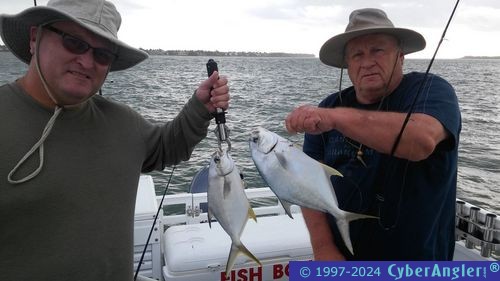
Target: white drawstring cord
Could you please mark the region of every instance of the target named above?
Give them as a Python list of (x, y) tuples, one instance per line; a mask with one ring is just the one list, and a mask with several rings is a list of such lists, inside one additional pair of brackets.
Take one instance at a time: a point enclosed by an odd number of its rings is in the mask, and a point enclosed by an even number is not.
[[(46, 139), (50, 134), (52, 130), (54, 124), (58, 116), (62, 112), (63, 107), (58, 105), (58, 103), (55, 99), (50, 91), (48, 86), (43, 76), (39, 66), (39, 48), (42, 30), (42, 24), (37, 29), (36, 44), (36, 48), (34, 53), (35, 65), (41, 81), (48, 95), (56, 105), (55, 110), (52, 116), (47, 123), (43, 131), (42, 135), (40, 139), (21, 159), (13, 169), (9, 172), (7, 179), (9, 183), (13, 184), (17, 184), (25, 182), (30, 180), (39, 174), (43, 166), (44, 162), (44, 143)], [(18, 180), (14, 180), (13, 177), (17, 171), (38, 148), (39, 150), (39, 164), (37, 169), (30, 174), (25, 177)]]
[[(25, 182), (30, 180), (39, 174), (43, 166), (44, 160), (44, 143), (46, 139), (49, 135), (52, 129), (56, 119), (62, 110), (62, 107), (56, 107), (55, 112), (46, 125), (43, 131), (43, 133), (40, 139), (23, 157), (11, 171), (8, 175), (8, 182), (12, 184), (17, 184)], [(13, 176), (17, 171), (37, 149), (39, 149), (39, 165), (37, 169), (27, 176), (23, 178), (18, 180), (14, 180)]]
[[(30, 180), (39, 174), (43, 166), (44, 158), (44, 147), (43, 145), (46, 139), (50, 134), (52, 130), (54, 124), (58, 116), (64, 108), (68, 108), (77, 107), (79, 104), (73, 105), (60, 105), (55, 98), (50, 90), (44, 77), (42, 74), (39, 64), (39, 48), (43, 25), (39, 25), (37, 29), (36, 42), (36, 48), (34, 53), (35, 65), (39, 76), (43, 86), (48, 96), (49, 96), (56, 106), (54, 112), (52, 116), (49, 120), (44, 129), (42, 135), (40, 139), (22, 158), (18, 163), (11, 171), (8, 175), (7, 179), (9, 183), (13, 184), (17, 184), (25, 182)], [(39, 165), (37, 169), (27, 176), (23, 178), (18, 180), (14, 180), (13, 177), (17, 171), (38, 148), (39, 150)], [(111, 64), (108, 67), (106, 75), (110, 72)], [(85, 101), (83, 101), (80, 103), (81, 104)]]

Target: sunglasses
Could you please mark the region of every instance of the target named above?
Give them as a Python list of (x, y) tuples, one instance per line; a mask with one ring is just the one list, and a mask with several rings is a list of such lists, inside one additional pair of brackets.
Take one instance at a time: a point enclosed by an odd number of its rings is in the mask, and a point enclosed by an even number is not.
[(110, 65), (117, 57), (117, 55), (109, 50), (108, 49), (91, 47), (91, 45), (84, 41), (66, 33), (52, 26), (44, 26), (44, 28), (49, 30), (60, 35), (63, 39), (62, 44), (65, 49), (70, 52), (74, 54), (83, 54), (92, 48), (93, 53), (93, 57), (95, 61), (99, 64), (106, 66)]

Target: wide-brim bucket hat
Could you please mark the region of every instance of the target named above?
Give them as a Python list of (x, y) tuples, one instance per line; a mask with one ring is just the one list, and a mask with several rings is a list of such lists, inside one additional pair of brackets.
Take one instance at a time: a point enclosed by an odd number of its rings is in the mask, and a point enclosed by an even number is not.
[(349, 21), (344, 33), (339, 34), (331, 38), (324, 43), (320, 50), (319, 55), (320, 60), (325, 64), (336, 67), (343, 68), (347, 67), (344, 57), (345, 45), (351, 40), (357, 37), (364, 35), (381, 33), (391, 35), (398, 39), (402, 50), (403, 54), (407, 54), (419, 51), (425, 48), (426, 42), (423, 36), (419, 33), (410, 29), (402, 28), (398, 28), (390, 21), (385, 12), (379, 9), (369, 8), (355, 10), (350, 14)]
[(47, 6), (38, 6), (29, 8), (15, 15), (8, 15), (4, 14), (0, 15), (0, 34), (3, 41), (13, 54), (25, 63), (29, 63), (32, 56), (30, 52), (30, 27), (49, 24), (60, 21), (71, 21), (114, 44), (117, 57), (111, 65), (110, 71), (114, 71), (123, 70), (133, 66), (148, 58), (148, 53), (130, 46), (118, 39), (117, 34), (121, 24), (121, 17), (114, 5), (110, 2), (103, 0), (52, 0), (47, 3)]

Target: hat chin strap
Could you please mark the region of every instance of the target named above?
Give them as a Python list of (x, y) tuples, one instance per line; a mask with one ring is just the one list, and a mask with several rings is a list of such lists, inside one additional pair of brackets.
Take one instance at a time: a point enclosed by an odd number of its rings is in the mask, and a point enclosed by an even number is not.
[[(39, 64), (39, 48), (42, 30), (42, 25), (39, 25), (37, 30), (36, 41), (36, 47), (34, 55), (36, 69), (46, 93), (55, 104), (55, 109), (53, 114), (47, 123), (44, 129), (41, 137), (25, 155), (21, 159), (9, 173), (7, 179), (10, 184), (18, 184), (29, 181), (38, 175), (43, 168), (44, 158), (44, 142), (51, 132), (54, 124), (57, 118), (64, 108), (69, 108), (76, 107), (86, 101), (86, 100), (74, 105), (61, 105), (53, 95), (41, 71)], [(23, 178), (16, 180), (13, 177), (18, 170), (37, 150), (39, 151), (39, 166), (32, 172)], [(108, 74), (110, 69), (108, 68)]]
[[(63, 108), (57, 101), (50, 91), (45, 79), (43, 76), (39, 66), (39, 48), (41, 36), (41, 32), (42, 26), (40, 25), (37, 30), (36, 41), (36, 46), (34, 56), (36, 69), (38, 73), (43, 86), (47, 94), (56, 105), (55, 110), (52, 116), (47, 123), (44, 129), (41, 137), (25, 155), (21, 159), (16, 165), (9, 173), (7, 179), (9, 183), (14, 184), (19, 184), (28, 181), (37, 176), (40, 172), (43, 166), (44, 160), (44, 143), (46, 139), (49, 135), (57, 118), (61, 112)], [(13, 177), (17, 170), (37, 151), (35, 150), (39, 150), (39, 164), (37, 168), (31, 173), (23, 178), (16, 180)]]

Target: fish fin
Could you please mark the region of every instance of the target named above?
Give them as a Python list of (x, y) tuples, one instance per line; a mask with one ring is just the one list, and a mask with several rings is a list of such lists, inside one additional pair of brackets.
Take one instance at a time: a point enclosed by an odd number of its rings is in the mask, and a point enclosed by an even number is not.
[(211, 224), (212, 216), (210, 210), (210, 208), (208, 208), (207, 213), (208, 220), (209, 226), (209, 228), (211, 228)]
[(226, 199), (226, 198), (229, 194), (231, 191), (231, 186), (230, 182), (229, 182), (225, 179), (224, 178), (223, 194), (223, 198)]
[[(343, 177), (343, 176), (340, 172), (333, 168), (325, 164), (318, 161), (318, 163), (320, 163), (327, 174), (331, 176), (338, 176)], [(275, 150), (275, 154), (279, 162), (284, 169), (288, 170), (288, 161), (286, 157), (284, 156), (282, 152), (276, 152)], [(303, 149), (296, 145), (293, 146), (295, 147), (301, 151)]]
[(353, 250), (352, 243), (350, 239), (349, 228), (349, 223), (354, 220), (366, 218), (378, 218), (374, 216), (355, 213), (343, 211), (344, 213), (344, 217), (340, 219), (336, 219), (337, 226), (346, 246), (350, 252), (350, 253), (354, 255)]
[(228, 260), (226, 266), (226, 272), (230, 272), (235, 264), (236, 258), (239, 253), (243, 253), (244, 254), (253, 260), (258, 264), (262, 266), (261, 262), (242, 244), (236, 245), (234, 242), (231, 244), (231, 248)]
[(322, 166), (325, 172), (330, 176), (338, 176), (343, 177), (343, 176), (340, 172), (333, 168), (323, 163), (319, 162)]
[(293, 219), (293, 217), (291, 211), (291, 207), (292, 203), (288, 202), (289, 201), (282, 200), (278, 198), (286, 213), (289, 217)]
[[(288, 174), (288, 161), (284, 155), (282, 154), (284, 153), (276, 152), (275, 150), (275, 154), (278, 161), (283, 168)], [(289, 201), (282, 200), (277, 196), (286, 213), (289, 217), (293, 219), (290, 208), (292, 204), (293, 203), (287, 202)]]
[(252, 207), (250, 206), (249, 205), (248, 214), (249, 218), (252, 218), (256, 223), (257, 221), (256, 215)]
[(336, 219), (336, 223), (344, 243), (348, 249), (350, 253), (354, 255), (353, 250), (352, 243), (350, 237), (349, 226), (349, 222), (345, 219)]
[(240, 169), (239, 174), (243, 188), (246, 189), (247, 187), (247, 185), (245, 181), (245, 177), (242, 171)]
[(275, 154), (278, 161), (282, 167), (286, 170), (288, 170), (288, 165), (289, 167), (288, 161), (284, 155), (280, 152), (278, 152), (274, 151)]
[(370, 218), (374, 219), (378, 219), (380, 217), (375, 216), (362, 214), (350, 212), (344, 211), (345, 213), (345, 219), (349, 222), (360, 219)]

